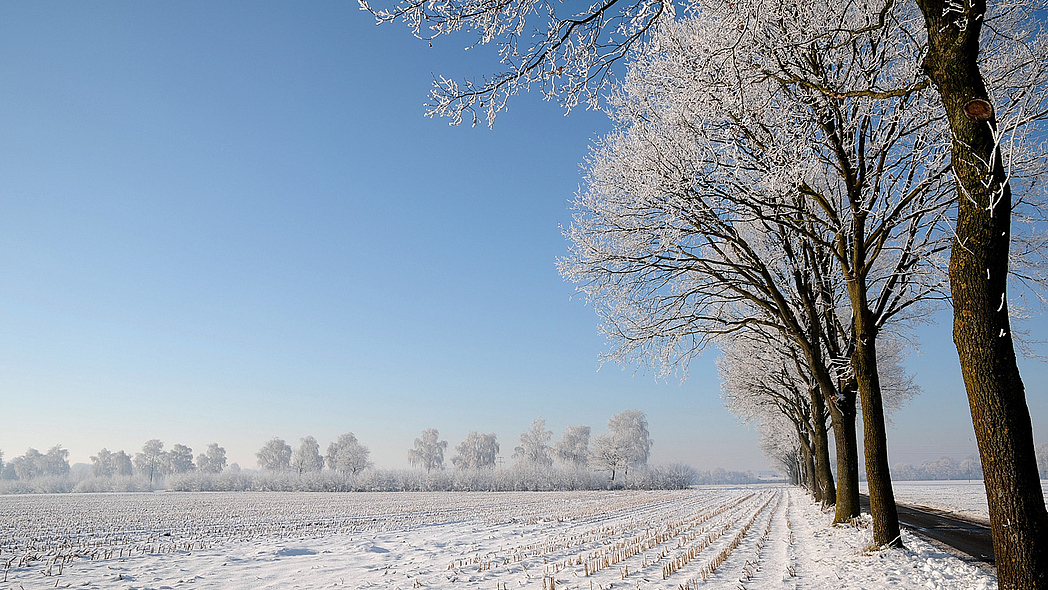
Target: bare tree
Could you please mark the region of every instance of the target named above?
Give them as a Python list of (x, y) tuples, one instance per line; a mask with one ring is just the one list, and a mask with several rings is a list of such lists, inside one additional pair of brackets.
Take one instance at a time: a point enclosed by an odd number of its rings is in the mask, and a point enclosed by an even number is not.
[(43, 458), (43, 470), (46, 475), (55, 476), (64, 476), (70, 473), (70, 466), (68, 462), (69, 452), (60, 445), (56, 445), (47, 451)]
[[(846, 209), (828, 208), (842, 224), (853, 224), (855, 241), (844, 238), (836, 256), (846, 278), (854, 332), (847, 358), (866, 414), (867, 467), (875, 515), (875, 538), (884, 543), (897, 529), (890, 484), (876, 361), (876, 337), (887, 318), (878, 294), (871, 255), (882, 247), (876, 221), (867, 213), (868, 198), (880, 198), (879, 184), (863, 176), (895, 158), (857, 158), (868, 149), (884, 154), (884, 136), (863, 127), (884, 119), (879, 115), (848, 120), (857, 99), (909, 100), (928, 83), (916, 72), (921, 61), (942, 97), (954, 136), (954, 165), (962, 196), (956, 231), (961, 248), (954, 248), (952, 288), (958, 311), (971, 324), (955, 321), (955, 333), (980, 443), (984, 457), (1005, 452), (1009, 469), (1022, 464), (1023, 477), (1000, 476), (1002, 485), (1015, 494), (1038, 488), (1029, 484), (1031, 446), (1024, 392), (1015, 364), (1006, 296), (1012, 198), (1008, 172), (999, 153), (1009, 147), (999, 131), (1005, 129), (980, 71), (980, 32), (987, 17), (985, 0), (960, 4), (947, 0), (917, 0), (927, 22), (915, 22), (907, 5), (894, 2), (724, 3), (719, 7), (741, 34), (760, 34), (783, 50), (795, 51), (799, 59), (783, 61), (779, 72), (739, 61), (739, 71), (766, 75), (799, 94), (807, 93), (824, 115), (816, 134), (795, 136), (799, 145), (820, 135), (834, 145), (830, 160), (842, 172)], [(479, 82), (458, 83), (440, 77), (431, 96), (430, 114), (449, 115), (456, 124), (468, 113), (476, 124), (476, 109), (486, 110), (489, 125), (512, 93), (538, 84), (547, 98), (559, 96), (569, 109), (584, 95), (594, 105), (596, 92), (607, 83), (610, 66), (673, 17), (672, 5), (656, 0), (599, 2), (567, 15), (555, 5), (522, 0), (508, 2), (400, 0), (387, 9), (373, 10), (366, 0), (359, 1), (382, 21), (404, 20), (420, 38), (431, 38), (463, 29), (476, 34), (476, 44), (498, 42), (505, 71)], [(992, 38), (982, 56), (982, 64), (997, 62), (999, 72), (1011, 71), (1019, 101), (1007, 96), (1009, 104), (1032, 104), (1046, 95), (1042, 87), (1039, 26), (1008, 26), (1039, 15), (1037, 8), (1001, 1), (1001, 14), (988, 17), (1002, 25), (988, 28)], [(1043, 500), (1030, 491), (1021, 504), (1025, 516), (1016, 522), (1018, 508), (1001, 508), (999, 523), (1034, 521), (1039, 538), (1046, 538)], [(826, 63), (826, 49), (873, 49), (881, 54), (855, 67), (835, 67)], [(912, 272), (907, 256), (901, 256), (884, 284)], [(717, 2), (697, 2), (686, 6), (690, 15), (717, 10)], [(707, 65), (703, 51), (686, 44), (678, 54)], [(763, 134), (748, 135), (741, 154), (751, 147), (762, 149)], [(1036, 103), (1015, 121), (1034, 119), (1043, 112)], [(884, 72), (903, 75), (903, 84), (885, 84)], [(826, 198), (825, 187), (815, 186), (807, 199)], [(984, 408), (1003, 408), (1003, 413), (991, 421)], [(839, 15), (866, 19), (866, 24), (834, 19)], [(897, 60), (883, 58), (885, 52), (910, 53)], [(810, 38), (799, 40), (790, 34), (799, 29)], [(932, 163), (931, 174), (941, 174), (946, 168)], [(912, 144), (916, 154), (933, 144)], [(926, 32), (930, 50), (918, 46)], [(901, 124), (892, 133), (914, 131)], [(884, 34), (903, 29), (902, 38)], [(991, 270), (985, 285), (978, 278)], [(1012, 546), (1039, 547), (1017, 541)], [(655, 53), (667, 46), (654, 43)]]
[(653, 442), (650, 437), (645, 413), (639, 410), (634, 409), (623, 411), (611, 417), (608, 423), (608, 432), (615, 440), (618, 447), (624, 450), (627, 460), (624, 468), (637, 467), (642, 468), (646, 467)]
[(115, 476), (132, 476), (134, 472), (133, 469), (133, 462), (131, 456), (121, 449), (111, 455), (112, 473)]
[(35, 478), (44, 475), (43, 456), (36, 448), (29, 448), (26, 453), (11, 460), (10, 465), (18, 480), (26, 480)]
[(723, 354), (717, 362), (725, 406), (746, 423), (757, 423), (760, 431), (762, 449), (792, 476), (811, 489), (816, 501), (824, 501), (823, 491), (832, 487), (832, 480), (820, 479), (825, 476), (831, 478), (827, 440), (827, 414), (821, 406), (822, 398), (800, 352), (776, 331), (754, 331), (738, 335), (722, 348)]
[(68, 474), (70, 470), (68, 459), (69, 451), (56, 444), (45, 454), (40, 453), (37, 449), (31, 448), (23, 455), (10, 460), (10, 467), (18, 479), (26, 480), (44, 476), (63, 476)]
[(646, 416), (639, 410), (627, 410), (614, 415), (608, 421), (608, 432), (595, 437), (591, 450), (590, 460), (596, 467), (610, 472), (613, 482), (617, 472), (622, 471), (625, 476), (631, 467), (645, 467), (648, 459), (653, 442), (650, 438)]
[(439, 430), (430, 428), (423, 431), (420, 438), (415, 439), (414, 448), (409, 451), (409, 462), (413, 465), (422, 466), (427, 472), (443, 469), (444, 452), (448, 445), (447, 441), (439, 440)]
[[(771, 458), (807, 484), (814, 484), (815, 462), (828, 462), (829, 455), (813, 448), (811, 441), (820, 438), (816, 431), (821, 427), (821, 438), (825, 440), (825, 419), (812, 421), (813, 407), (821, 398), (810, 393), (817, 389), (801, 355), (791, 343), (776, 332), (751, 331), (737, 336), (722, 348), (724, 353), (718, 362), (725, 405), (735, 414), (748, 423), (757, 423), (762, 436), (761, 446)], [(884, 339), (879, 367), (884, 392), (885, 408), (889, 413), (899, 408), (920, 391), (902, 365), (905, 350), (898, 338)], [(817, 499), (820, 493), (817, 485), (812, 488)]]
[(472, 430), (467, 436), (455, 449), (458, 454), (451, 460), (456, 468), (465, 470), (472, 469), (494, 469), (500, 449), (495, 433), (483, 434)]

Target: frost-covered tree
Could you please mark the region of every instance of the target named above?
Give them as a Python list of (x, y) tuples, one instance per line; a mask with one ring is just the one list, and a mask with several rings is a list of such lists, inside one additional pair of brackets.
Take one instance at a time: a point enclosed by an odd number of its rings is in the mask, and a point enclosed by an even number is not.
[(413, 449), (409, 450), (409, 461), (412, 465), (420, 466), (428, 472), (443, 469), (444, 452), (448, 444), (446, 440), (439, 440), (439, 430), (430, 428), (423, 431), (421, 437), (415, 439)]
[(110, 455), (110, 461), (113, 476), (133, 476), (133, 464), (132, 457), (122, 449)]
[[(890, 156), (862, 162), (853, 156), (865, 150), (886, 154), (884, 136), (865, 132), (892, 118), (893, 107), (843, 125), (840, 115), (863, 114), (851, 108), (864, 100), (907, 102), (930, 87), (919, 68), (922, 64), (939, 89), (956, 138), (954, 148), (975, 169), (981, 162), (991, 174), (958, 174), (963, 195), (988, 195), (989, 200), (970, 199), (972, 212), (981, 212), (994, 223), (966, 225), (979, 217), (958, 216), (957, 232), (961, 243), (982, 238), (980, 248), (954, 248), (954, 252), (972, 253), (969, 276), (982, 277), (987, 258), (997, 265), (991, 274), (998, 282), (979, 292), (961, 293), (955, 280), (953, 300), (983, 305), (961, 315), (981, 325), (984, 330), (955, 330), (962, 335), (982, 339), (982, 345), (963, 345), (962, 366), (974, 366), (964, 351), (994, 353), (965, 376), (995, 375), (999, 389), (1022, 392), (1017, 370), (986, 367), (998, 362), (1014, 366), (1010, 326), (984, 318), (1007, 318), (1003, 282), (1007, 274), (1009, 215), (991, 215), (1001, 202), (1012, 205), (1007, 175), (1015, 162), (1000, 163), (999, 153), (1029, 143), (1002, 141), (998, 130), (1015, 130), (999, 116), (1003, 105), (1031, 104), (1015, 122), (1041, 114), (1043, 59), (1036, 51), (1042, 10), (1037, 6), (1002, 1), (996, 14), (987, 15), (985, 0), (959, 4), (946, 0), (919, 0), (928, 23), (914, 17), (913, 5), (897, 2), (689, 2), (682, 7), (691, 16), (720, 10), (729, 27), (702, 26), (716, 36), (731, 30), (767, 40), (772, 50), (792, 52), (800, 58), (776, 60), (772, 69), (761, 63), (711, 63), (702, 45), (657, 42), (641, 49), (652, 54), (675, 48), (679, 62), (763, 76), (796, 95), (807, 95), (815, 106), (829, 106), (814, 133), (796, 135), (798, 146), (821, 135), (830, 139), (849, 198), (859, 197), (849, 215), (837, 217), (857, 230), (842, 241), (847, 255), (838, 261), (849, 282), (848, 299), (854, 311), (852, 346), (846, 351), (866, 413), (867, 462), (875, 515), (875, 536), (879, 543), (893, 532), (892, 504), (876, 381), (876, 337), (880, 327), (881, 299), (868, 291), (872, 261), (865, 256), (882, 248), (881, 237), (863, 201), (880, 182), (865, 183), (863, 175), (906, 160)], [(361, 0), (381, 21), (405, 21), (423, 39), (466, 29), (480, 43), (498, 42), (505, 70), (478, 83), (438, 79), (429, 112), (452, 116), (453, 122), (486, 109), (489, 123), (517, 90), (539, 84), (547, 98), (559, 95), (570, 109), (582, 95), (592, 100), (608, 79), (609, 67), (674, 18), (673, 5), (662, 1), (628, 2), (616, 0), (588, 5), (538, 6), (527, 0), (506, 2), (401, 0), (378, 10)], [(994, 453), (1021, 454), (1027, 465), (1031, 459), (1024, 395), (1018, 404), (972, 403), (973, 415), (985, 408), (1004, 408), (1008, 424), (1002, 426)], [(980, 63), (1011, 74), (1012, 86), (986, 84), (979, 69)], [(922, 154), (932, 143), (913, 142), (914, 161), (934, 175), (946, 170)], [(745, 156), (750, 148), (763, 150), (766, 139), (759, 127), (734, 154)], [(1029, 493), (1030, 514), (1040, 515), (1034, 485), (1008, 485), (1015, 494)], [(833, 50), (854, 51), (859, 60), (842, 66), (833, 63)], [(1016, 95), (990, 97), (985, 86), (1020, 90)], [(907, 134), (927, 128), (901, 123), (892, 131)], [(823, 187), (808, 185), (815, 190), (803, 200), (825, 198)], [(968, 387), (983, 392), (980, 400), (997, 395), (990, 386)], [(983, 21), (996, 44), (979, 40)], [(911, 273), (904, 259), (894, 276)], [(902, 84), (884, 83), (894, 74), (901, 74)], [(730, 38), (722, 47), (734, 51), (739, 44)], [(904, 183), (917, 178), (904, 174), (894, 177)], [(1014, 514), (998, 522), (1015, 523), (1020, 516)], [(1042, 539), (1046, 520), (1036, 517)], [(742, 86), (728, 83), (722, 86), (729, 93)], [(1004, 424), (1004, 420), (985, 420), (982, 424)], [(747, 169), (728, 163), (723, 170)], [(771, 103), (747, 100), (761, 108)], [(1021, 437), (1022, 443), (1006, 441), (1007, 437)], [(772, 121), (764, 130), (781, 127)], [(671, 163), (666, 168), (687, 172)], [(901, 59), (884, 58), (893, 52)]]
[(807, 485), (805, 481), (807, 468), (805, 462), (810, 453), (803, 450), (803, 442), (800, 438), (790, 435), (788, 421), (780, 417), (776, 420), (764, 421), (758, 424), (757, 429), (760, 434), (759, 445), (764, 455), (776, 465), (791, 485)]
[(723, 354), (717, 361), (725, 407), (746, 423), (756, 423), (761, 434), (761, 449), (790, 475), (811, 489), (816, 500), (825, 503), (827, 490), (833, 486), (827, 437), (826, 414), (822, 397), (799, 351), (777, 331), (752, 330), (738, 336), (722, 347)]
[(291, 468), (299, 474), (317, 472), (321, 471), (324, 466), (324, 460), (319, 451), (319, 445), (315, 438), (311, 436), (307, 436), (300, 440), (300, 446), (296, 449), (291, 458), (290, 463)]
[(10, 461), (10, 466), (19, 480), (29, 480), (46, 474), (44, 466), (44, 456), (36, 448), (29, 448), (24, 455), (16, 457)]
[(162, 471), (164, 463), (164, 443), (158, 439), (152, 439), (143, 444), (141, 452), (135, 454), (133, 461), (134, 467), (139, 474), (147, 477), (151, 485), (157, 476), (162, 475)]
[(584, 467), (588, 465), (590, 453), (589, 444), (591, 430), (589, 426), (577, 425), (566, 427), (562, 435), (562, 440), (554, 444), (554, 453), (557, 459), (567, 466), (578, 467)]
[(595, 437), (591, 446), (590, 461), (596, 467), (610, 472), (613, 482), (617, 472), (622, 471), (625, 475), (631, 467), (645, 467), (648, 459), (653, 442), (650, 438), (645, 414), (639, 410), (626, 410), (615, 415), (608, 421), (608, 432)]
[(961, 475), (964, 479), (983, 479), (983, 474), (981, 464), (977, 456), (973, 455), (970, 455), (963, 460), (960, 463)]
[(504, 1), (480, 0), (453, 1), (393, 0), (389, 8), (372, 8), (367, 0), (358, 0), (362, 8), (371, 11), (380, 22), (403, 21), (421, 38), (430, 39), (461, 30), (476, 35), (475, 45), (497, 42), (504, 71), (477, 81), (460, 82), (441, 77), (437, 80), (428, 105), (429, 113), (451, 117), (453, 124), (458, 124), (465, 116), (476, 125), (479, 112), (484, 114), (491, 125), (497, 113), (506, 108), (507, 99), (523, 89), (539, 88), (547, 100), (558, 97), (566, 108), (573, 108), (581, 99), (594, 107), (601, 89), (608, 83), (613, 66), (624, 58), (631, 45), (642, 39), (662, 21), (673, 18), (673, 4), (660, 0), (608, 0), (600, 3), (577, 5), (519, 0)]
[(70, 466), (68, 462), (69, 451), (61, 447), (61, 445), (54, 445), (43, 457), (43, 473), (50, 476), (64, 476), (69, 474), (70, 470)]
[(627, 451), (622, 445), (620, 441), (610, 434), (602, 433), (595, 437), (591, 446), (590, 463), (597, 468), (609, 472), (611, 481), (614, 481), (617, 473), (626, 469), (629, 464), (629, 457)]
[(463, 470), (487, 468), (492, 470), (495, 466), (500, 447), (495, 433), (484, 434), (472, 430), (463, 441), (454, 448), (458, 455), (451, 460), (455, 467)]
[(350, 432), (339, 436), (336, 442), (330, 443), (327, 452), (326, 461), (329, 468), (341, 473), (356, 474), (368, 468), (371, 464), (368, 458), (370, 453), (368, 447), (360, 444), (354, 434)]
[(1048, 443), (1038, 443), (1035, 448), (1038, 469), (1041, 479), (1048, 479)]
[(292, 448), (282, 439), (278, 437), (274, 437), (265, 444), (256, 454), (258, 465), (265, 470), (270, 471), (284, 471), (289, 470), (292, 453)]
[(165, 473), (174, 474), (186, 473), (195, 469), (193, 457), (192, 449), (187, 446), (180, 444), (176, 444), (164, 455), (164, 469)]
[(113, 453), (106, 448), (102, 448), (97, 455), (90, 457), (92, 464), (92, 474), (96, 477), (110, 477), (114, 475), (113, 457)]
[[(795, 346), (775, 331), (752, 330), (739, 335), (722, 347), (723, 355), (717, 362), (722, 384), (722, 391), (726, 407), (746, 423), (757, 423), (762, 436), (761, 447), (781, 466), (783, 459), (791, 460), (795, 448), (801, 460), (798, 475), (808, 484), (821, 473), (830, 478), (825, 417), (815, 383)], [(906, 351), (898, 338), (889, 338), (882, 341), (879, 368), (886, 411), (891, 413), (920, 391), (901, 364)], [(821, 499), (817, 485), (814, 490), (816, 498)], [(794, 439), (781, 441), (775, 438)]]
[(634, 409), (623, 411), (611, 417), (608, 423), (608, 432), (616, 441), (618, 446), (624, 450), (627, 458), (627, 467), (646, 467), (653, 442), (650, 437), (646, 415), (642, 411)]
[[(563, 269), (578, 282), (600, 312), (621, 355), (637, 354), (676, 368), (718, 336), (771, 320), (800, 346), (823, 390), (855, 388), (863, 405), (866, 464), (878, 543), (898, 538), (886, 453), (881, 394), (876, 369), (876, 339), (882, 330), (926, 312), (929, 299), (944, 297), (942, 253), (950, 244), (942, 216), (953, 200), (948, 191), (944, 125), (916, 62), (921, 50), (913, 41), (912, 13), (877, 0), (857, 0), (843, 4), (696, 4), (689, 19), (663, 25), (644, 54), (637, 56), (612, 104), (619, 130), (604, 140), (591, 159), (589, 191), (576, 201), (581, 211), (572, 227), (573, 255)], [(809, 336), (819, 317), (843, 303), (845, 346), (830, 358), (816, 359), (823, 349), (832, 353), (828, 339)], [(804, 285), (814, 285), (819, 299), (804, 301)], [(804, 306), (816, 306), (815, 322)]]
[(197, 455), (196, 460), (197, 469), (204, 473), (220, 473), (226, 468), (226, 450), (215, 443), (210, 443), (206, 452)]
[(519, 438), (520, 446), (515, 447), (513, 456), (518, 467), (534, 467), (547, 468), (552, 466), (553, 460), (550, 447), (548, 444), (552, 436), (552, 432), (545, 429), (545, 420), (540, 417), (533, 422), (531, 428), (521, 434)]

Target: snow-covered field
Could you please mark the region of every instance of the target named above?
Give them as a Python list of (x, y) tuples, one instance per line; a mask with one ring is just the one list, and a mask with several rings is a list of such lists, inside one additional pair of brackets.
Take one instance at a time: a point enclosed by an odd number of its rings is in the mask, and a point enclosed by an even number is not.
[(363, 493), (174, 493), (0, 497), (0, 563), (5, 567), (0, 589), (72, 587), (139, 589), (154, 588), (277, 589), (341, 587), (364, 588), (600, 589), (621, 588), (748, 590), (760, 588), (865, 589), (899, 588), (996, 589), (994, 576), (904, 533), (905, 550), (868, 551), (869, 529), (828, 526), (832, 516), (813, 504), (801, 489), (765, 486), (740, 486), (654, 492)]
[[(950, 513), (967, 519), (989, 523), (988, 509), (984, 484), (982, 480), (961, 481), (894, 481), (892, 485), (897, 503), (930, 508)], [(1041, 480), (1042, 489), (1048, 498), (1048, 480)], [(860, 482), (861, 493), (867, 493), (867, 482)]]

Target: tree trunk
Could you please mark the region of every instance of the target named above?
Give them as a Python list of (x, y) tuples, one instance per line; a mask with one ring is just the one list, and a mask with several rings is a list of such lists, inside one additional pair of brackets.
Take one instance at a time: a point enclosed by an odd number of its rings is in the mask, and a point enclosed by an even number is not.
[(842, 389), (839, 396), (831, 396), (831, 419), (833, 427), (837, 459), (837, 479), (836, 506), (834, 523), (846, 523), (860, 515), (858, 480), (858, 457), (856, 432), (855, 390), (850, 386)]
[(837, 494), (834, 487), (834, 480), (831, 468), (828, 447), (828, 435), (826, 427), (826, 410), (824, 398), (819, 389), (810, 388), (812, 422), (813, 426), (813, 442), (815, 454), (814, 461), (816, 484), (818, 488), (817, 500), (825, 506), (835, 505), (837, 501)]
[[(815, 464), (811, 438), (805, 429), (798, 427), (798, 434), (802, 456), (800, 467), (801, 483), (810, 490), (816, 501), (822, 502), (820, 487), (815, 477)], [(825, 421), (823, 421), (824, 438), (825, 436)]]
[(996, 117), (977, 62), (980, 30), (986, 10), (985, 0), (957, 4), (944, 0), (917, 0), (927, 23), (929, 49), (922, 66), (940, 94), (953, 134), (952, 164), (959, 186), (956, 240), (950, 258), (950, 278), (954, 310), (953, 330), (983, 467), (999, 586), (1007, 590), (1048, 590), (1048, 519), (1037, 471), (1031, 424), (1023, 385), (1016, 362), (1006, 300), (1007, 269), (1010, 233), (1011, 193), (1000, 152), (995, 146)]
[(876, 357), (876, 339), (868, 329), (858, 330), (857, 345), (852, 355), (852, 364), (859, 391), (864, 421), (864, 452), (875, 543), (880, 546), (902, 546), (898, 516), (890, 475), (887, 449), (886, 432)]
[(814, 494), (818, 487), (814, 474), (814, 459), (810, 443), (803, 447), (803, 452), (801, 468), (802, 481), (803, 485), (807, 488)]

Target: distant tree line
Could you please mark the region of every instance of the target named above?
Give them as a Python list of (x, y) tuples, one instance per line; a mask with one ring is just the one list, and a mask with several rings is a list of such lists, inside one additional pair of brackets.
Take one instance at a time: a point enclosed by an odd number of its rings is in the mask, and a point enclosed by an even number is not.
[(150, 489), (168, 476), (198, 470), (204, 473), (219, 473), (226, 469), (225, 449), (214, 443), (194, 459), (191, 447), (176, 443), (169, 451), (164, 451), (164, 442), (152, 438), (144, 444), (140, 452), (131, 455), (122, 449), (114, 452), (104, 448), (91, 457), (91, 464), (76, 474), (68, 462), (69, 452), (58, 444), (43, 454), (33, 448), (5, 463), (0, 451), (0, 481), (5, 483), (0, 489), (6, 492), (131, 491)]
[(34, 449), (5, 463), (0, 452), (0, 493), (140, 491), (164, 488), (175, 490), (391, 490), (526, 490), (636, 488), (682, 488), (695, 483), (744, 483), (756, 481), (752, 474), (721, 470), (700, 473), (683, 464), (648, 468), (652, 443), (645, 414), (639, 410), (626, 410), (611, 417), (606, 432), (591, 438), (591, 427), (582, 425), (567, 426), (557, 442), (541, 417), (519, 436), (512, 453), (512, 468), (502, 468), (501, 448), (496, 434), (471, 431), (454, 449), (453, 470), (445, 471), (445, 453), (449, 446), (436, 429), (425, 429), (408, 452), (409, 461), (417, 470), (377, 470), (369, 459), (371, 451), (351, 432), (342, 434), (321, 453), (321, 446), (314, 436), (302, 437), (294, 448), (279, 436), (269, 440), (255, 453), (259, 471), (243, 470), (236, 464), (227, 464), (226, 450), (215, 442), (194, 458), (193, 449), (180, 443), (167, 448), (160, 439), (149, 439), (136, 454), (104, 448), (91, 457), (91, 464), (69, 467), (69, 451), (57, 445), (44, 454)]
[(971, 455), (960, 461), (953, 458), (944, 456), (936, 460), (923, 462), (917, 466), (903, 463), (892, 466), (892, 478), (902, 481), (942, 480), (981, 480), (983, 476), (981, 463), (976, 455)]
[[(515, 447), (512, 456), (517, 470), (552, 469), (555, 464), (564, 469), (584, 469), (589, 467), (609, 474), (610, 481), (615, 481), (617, 474), (627, 475), (630, 469), (646, 469), (653, 441), (650, 436), (646, 415), (639, 410), (626, 410), (615, 415), (608, 421), (608, 432), (595, 437), (591, 449), (590, 442), (590, 426), (576, 425), (565, 428), (561, 440), (550, 445), (554, 432), (546, 430), (545, 421), (541, 416), (533, 422), (531, 428), (519, 435), (519, 446)], [(499, 456), (500, 446), (494, 433), (484, 434), (472, 430), (455, 449), (457, 456), (450, 461), (459, 470), (494, 469)], [(430, 472), (444, 469), (444, 454), (449, 442), (440, 439), (438, 429), (425, 429), (407, 455), (411, 464)]]
[(41, 477), (59, 477), (67, 475), (70, 471), (68, 460), (69, 451), (56, 444), (44, 454), (40, 453), (37, 449), (31, 448), (23, 455), (13, 458), (5, 464), (2, 460), (4, 454), (0, 453), (0, 479), (10, 480), (19, 479), (31, 479)]
[[(964, 479), (983, 480), (982, 464), (978, 456), (970, 455), (961, 461), (945, 456), (933, 461), (926, 461), (917, 466), (903, 463), (894, 465), (892, 469), (892, 475), (894, 479), (911, 481), (934, 480), (960, 480)], [(1037, 465), (1040, 478), (1048, 480), (1048, 443), (1038, 443), (1036, 447)]]

